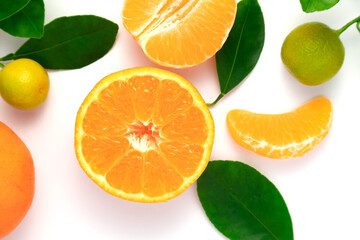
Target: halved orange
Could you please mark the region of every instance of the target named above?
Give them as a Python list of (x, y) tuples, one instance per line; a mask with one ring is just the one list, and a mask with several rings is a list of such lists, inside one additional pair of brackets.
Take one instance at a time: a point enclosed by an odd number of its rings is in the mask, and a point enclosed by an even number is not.
[(121, 71), (109, 75), (100, 81), (86, 97), (77, 114), (75, 130), (75, 148), (77, 157), (82, 168), (93, 181), (110, 194), (132, 201), (145, 202), (157, 202), (166, 201), (177, 196), (195, 182), (205, 169), (209, 160), (214, 139), (214, 124), (212, 116), (205, 102), (192, 84), (177, 74), (168, 71), (147, 67), (141, 67)]
[(236, 0), (125, 0), (122, 15), (123, 23), (127, 31), (131, 33), (149, 59), (158, 64), (169, 67), (182, 68), (193, 66), (201, 63), (213, 56), (223, 45), (234, 23), (237, 7)]
[(327, 134), (332, 125), (333, 113), (332, 106), (330, 100), (324, 97), (318, 97), (304, 104), (293, 111), (281, 114), (260, 114), (238, 109), (230, 111), (227, 116), (227, 125), (231, 135), (236, 142), (241, 146), (257, 154), (270, 158), (282, 159), (289, 158), (299, 157), (310, 151), (322, 141)]

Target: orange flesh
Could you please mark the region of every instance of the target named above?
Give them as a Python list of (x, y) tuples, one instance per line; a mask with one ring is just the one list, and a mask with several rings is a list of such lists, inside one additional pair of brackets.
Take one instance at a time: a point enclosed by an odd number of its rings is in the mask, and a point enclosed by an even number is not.
[(112, 82), (98, 93), (99, 97), (93, 99), (87, 108), (82, 124), (81, 154), (93, 173), (102, 176), (110, 186), (127, 194), (143, 194), (149, 197), (158, 197), (175, 191), (185, 184), (187, 178), (195, 174), (203, 163), (206, 144), (208, 140), (209, 126), (205, 119), (203, 111), (198, 107), (193, 105), (194, 100), (190, 93), (173, 80), (161, 79), (149, 75), (132, 77), (126, 81), (122, 80)]
[(125, 27), (133, 36), (140, 45), (147, 56), (153, 61), (164, 66), (180, 68), (196, 65), (204, 61), (214, 55), (223, 45), (235, 20), (236, 8), (236, 1), (232, 0), (158, 0), (142, 1), (126, 0), (124, 4), (123, 13), (123, 22)]
[(260, 155), (271, 158), (289, 158), (301, 156), (313, 149), (327, 134), (331, 126), (332, 120), (332, 109), (331, 102), (327, 99), (323, 97), (319, 97), (305, 104), (293, 111), (288, 113), (271, 115), (254, 113), (243, 110), (233, 110), (228, 113), (227, 120), (227, 125), (230, 132), (235, 141), (241, 146)]

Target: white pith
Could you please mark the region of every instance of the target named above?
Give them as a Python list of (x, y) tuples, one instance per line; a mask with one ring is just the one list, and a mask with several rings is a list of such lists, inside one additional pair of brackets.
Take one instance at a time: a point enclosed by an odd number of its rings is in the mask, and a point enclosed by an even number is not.
[(158, 145), (162, 142), (161, 138), (154, 135), (160, 135), (160, 131), (158, 127), (154, 124), (151, 122), (140, 122), (136, 125), (141, 125), (147, 128), (150, 126), (150, 133), (145, 133), (140, 135), (142, 136), (137, 136), (136, 131), (129, 128), (127, 134), (125, 134), (125, 139), (126, 137), (129, 141), (129, 142), (133, 149), (143, 153), (147, 152), (151, 150), (156, 150), (158, 149)]
[[(141, 27), (142, 30), (136, 32), (135, 36), (143, 46), (143, 42), (144, 42), (153, 35), (159, 34), (161, 32), (168, 31), (176, 27), (181, 21), (186, 18), (186, 16), (182, 18), (182, 20), (177, 20), (179, 16), (183, 15), (184, 13), (188, 12), (187, 15), (190, 15), (192, 11), (196, 10), (197, 7), (202, 0), (191, 0), (187, 1), (183, 7), (179, 8), (182, 2), (183, 1), (166, 0), (168, 1), (163, 1), (162, 7), (157, 9), (159, 10), (153, 15), (152, 20), (149, 24)], [(167, 6), (164, 10), (160, 15), (160, 12), (164, 6)], [(167, 5), (171, 2), (169, 6)]]
[[(220, 4), (225, 5), (221, 1), (201, 0), (190, 0), (186, 1), (182, 0), (163, 0), (156, 8), (152, 8), (148, 14), (151, 16), (149, 20), (143, 23), (144, 24), (136, 29), (128, 30), (135, 38), (145, 54), (150, 60), (165, 67), (180, 68), (186, 68), (197, 65), (204, 62), (216, 54), (226, 41), (234, 22), (237, 9), (236, 8), (236, 3), (234, 0), (234, 11), (230, 13), (233, 17), (233, 21), (225, 25), (223, 29), (219, 29), (216, 34), (220, 33), (223, 38), (221, 42), (217, 42), (210, 47), (211, 51), (203, 49), (204, 40), (197, 41), (195, 45), (199, 49), (200, 49), (197, 55), (199, 59), (187, 57), (185, 60), (178, 62), (180, 58), (171, 58), (175, 54), (166, 55), (166, 59), (163, 57), (158, 57), (154, 51), (150, 53), (148, 49), (148, 42), (157, 35), (161, 36), (161, 33), (164, 33), (172, 31), (181, 39), (182, 33), (191, 32), (196, 35), (196, 31), (190, 29), (195, 26), (197, 29), (208, 28), (208, 25), (204, 24), (199, 25), (197, 19), (192, 19), (191, 24), (187, 20), (194, 15), (198, 18), (202, 18), (202, 14), (198, 14), (196, 13), (201, 12), (204, 7), (212, 4), (216, 6)], [(189, 49), (187, 44), (181, 47), (179, 43), (179, 48), (166, 48), (171, 52), (177, 51), (184, 52)], [(166, 40), (163, 45), (158, 45), (165, 49), (166, 47)], [(123, 19), (131, 21), (131, 19), (123, 15)], [(180, 29), (179, 26), (186, 21), (188, 22)], [(210, 33), (207, 37), (206, 41), (213, 37)], [(217, 23), (222, 20), (218, 19)]]

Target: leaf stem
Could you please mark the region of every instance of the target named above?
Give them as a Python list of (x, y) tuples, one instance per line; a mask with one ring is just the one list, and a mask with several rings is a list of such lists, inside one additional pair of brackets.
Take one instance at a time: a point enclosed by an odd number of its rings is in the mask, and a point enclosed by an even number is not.
[(360, 16), (358, 16), (358, 17), (349, 22), (341, 28), (337, 30), (336, 31), (336, 32), (338, 35), (342, 34), (345, 30), (353, 24), (357, 22), (357, 28), (360, 32)]
[(4, 64), (0, 63), (0, 68), (4, 68), (6, 66)]
[(210, 103), (207, 103), (207, 106), (210, 107), (214, 106), (214, 105), (226, 94), (222, 92), (217, 98), (214, 102)]
[(11, 53), (5, 56), (0, 58), (0, 61), (5, 61), (14, 60), (14, 58), (15, 54)]

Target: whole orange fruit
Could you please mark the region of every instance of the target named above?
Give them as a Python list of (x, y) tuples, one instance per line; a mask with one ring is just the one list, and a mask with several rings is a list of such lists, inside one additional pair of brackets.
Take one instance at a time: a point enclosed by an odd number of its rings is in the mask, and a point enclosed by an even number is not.
[(28, 149), (19, 137), (7, 126), (4, 123), (0, 122), (0, 238), (4, 237), (14, 230), (24, 217), (30, 208), (34, 194), (34, 183), (35, 179), (34, 172), (34, 164), (30, 153)]

